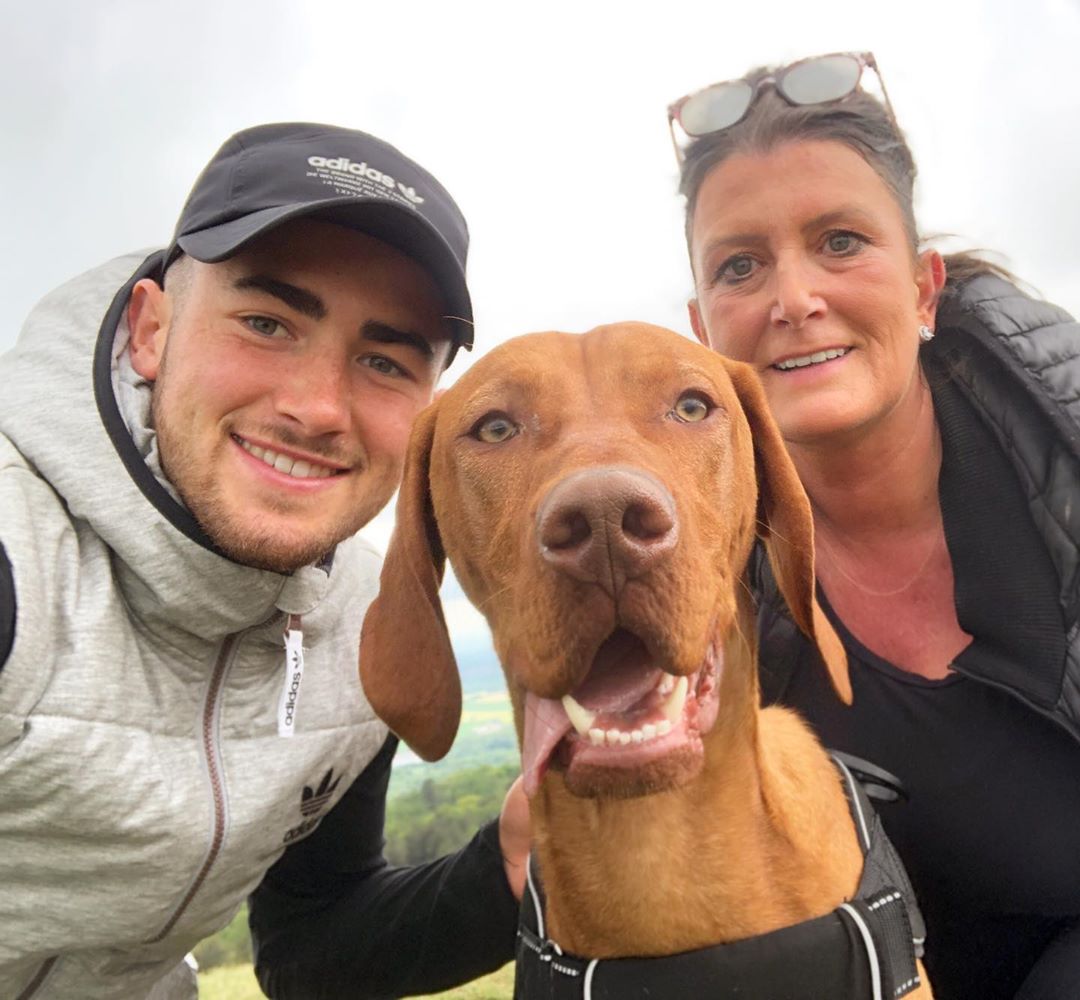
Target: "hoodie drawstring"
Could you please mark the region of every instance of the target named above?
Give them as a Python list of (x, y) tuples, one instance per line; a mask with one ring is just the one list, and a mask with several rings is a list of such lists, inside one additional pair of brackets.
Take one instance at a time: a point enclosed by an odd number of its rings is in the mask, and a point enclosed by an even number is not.
[(297, 614), (289, 614), (284, 634), (285, 646), (285, 667), (283, 688), (278, 710), (278, 734), (282, 737), (293, 737), (299, 692), (304, 668), (303, 637), (301, 616)]

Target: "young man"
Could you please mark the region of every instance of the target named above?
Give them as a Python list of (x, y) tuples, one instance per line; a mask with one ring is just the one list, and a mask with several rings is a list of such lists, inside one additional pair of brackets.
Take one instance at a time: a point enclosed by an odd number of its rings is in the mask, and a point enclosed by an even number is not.
[(432, 176), (385, 143), (360, 132), (316, 125), (266, 125), (229, 139), (196, 182), (168, 250), (118, 259), (55, 290), (31, 315), (17, 347), (0, 361), (0, 744), (0, 994), (11, 998), (194, 997), (197, 986), (184, 956), (195, 943), (223, 926), (250, 893), (260, 981), (273, 996), (382, 996), (435, 990), (494, 968), (511, 958), (516, 912), (494, 823), (457, 855), (418, 869), (389, 870), (381, 857), (384, 798), (395, 742), (365, 702), (356, 673), (360, 624), (378, 583), (378, 557), (355, 533), (385, 505), (397, 485), (410, 424), (459, 346), (471, 347), (471, 308), (463, 276), (468, 232), (456, 204)]

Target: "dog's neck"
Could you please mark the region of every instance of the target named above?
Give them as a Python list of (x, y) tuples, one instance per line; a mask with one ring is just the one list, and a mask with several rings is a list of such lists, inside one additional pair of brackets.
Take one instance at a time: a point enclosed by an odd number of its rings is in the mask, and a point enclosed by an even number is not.
[[(862, 861), (856, 844), (843, 844), (846, 863), (839, 866), (841, 887), (822, 894), (821, 879), (806, 879), (805, 867), (822, 854), (819, 817), (804, 814), (799, 787), (807, 777), (785, 773), (770, 745), (770, 733), (778, 724), (785, 738), (806, 739), (810, 767), (833, 767), (794, 718), (781, 710), (760, 711), (752, 651), (737, 637), (728, 643), (720, 691), (720, 715), (705, 741), (705, 763), (698, 775), (679, 788), (631, 799), (594, 799), (571, 796), (559, 774), (550, 774), (531, 806), (536, 849), (547, 897), (549, 935), (565, 950), (588, 957), (663, 955), (750, 936), (826, 912), (836, 903), (822, 907), (821, 901), (853, 890)], [(809, 807), (811, 813), (823, 810), (829, 825), (847, 820), (846, 806), (834, 775), (825, 775), (838, 787), (835, 802)]]

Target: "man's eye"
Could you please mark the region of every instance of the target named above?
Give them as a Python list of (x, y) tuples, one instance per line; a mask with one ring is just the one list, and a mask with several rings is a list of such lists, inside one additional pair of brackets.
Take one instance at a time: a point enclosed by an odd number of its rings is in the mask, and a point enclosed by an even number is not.
[(500, 413), (488, 414), (475, 424), (470, 435), (484, 443), (495, 444), (501, 443), (517, 435), (519, 428), (517, 424), (504, 414)]
[(282, 324), (276, 320), (263, 316), (250, 316), (245, 318), (245, 322), (253, 331), (261, 336), (268, 337), (273, 337), (279, 335), (283, 330)]
[(710, 400), (698, 393), (685, 393), (676, 403), (671, 412), (672, 416), (679, 421), (689, 423), (699, 422), (705, 419), (713, 408)]
[(370, 355), (363, 359), (364, 363), (379, 373), (385, 375), (392, 377), (403, 377), (405, 373), (401, 366), (387, 357), (380, 355)]

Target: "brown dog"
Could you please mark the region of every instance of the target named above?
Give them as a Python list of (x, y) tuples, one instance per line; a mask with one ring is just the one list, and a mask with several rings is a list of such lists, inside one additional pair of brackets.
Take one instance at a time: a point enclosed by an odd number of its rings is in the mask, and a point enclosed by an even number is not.
[(512, 698), (535, 842), (548, 896), (547, 934), (566, 951), (598, 958), (668, 955), (758, 935), (827, 914), (854, 894), (864, 862), (838, 770), (799, 718), (783, 708), (759, 709), (753, 607), (741, 577), (756, 535), (764, 541), (777, 581), (798, 626), (816, 642), (839, 697), (851, 701), (843, 647), (814, 599), (812, 524), (808, 503), (751, 368), (724, 359), (674, 333), (637, 323), (598, 328), (583, 336), (538, 333), (508, 342), (483, 358), (419, 418), (413, 433), (381, 590), (364, 623), (360, 670), (367, 696), (384, 721), (422, 757), (435, 760), (449, 750), (460, 719), (460, 685), (437, 594), (446, 556), (468, 596), (488, 619)]

